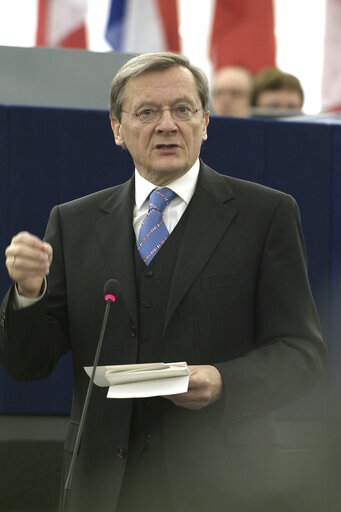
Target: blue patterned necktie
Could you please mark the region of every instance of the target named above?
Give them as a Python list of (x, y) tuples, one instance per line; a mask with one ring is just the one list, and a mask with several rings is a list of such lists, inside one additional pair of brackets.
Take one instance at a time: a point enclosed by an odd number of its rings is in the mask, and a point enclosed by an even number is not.
[(149, 201), (149, 207), (148, 212), (141, 226), (139, 233), (137, 245), (138, 250), (142, 259), (148, 265), (165, 242), (169, 235), (167, 228), (164, 223), (162, 213), (166, 207), (176, 195), (173, 191), (167, 188), (163, 188), (161, 189), (155, 190), (150, 194)]

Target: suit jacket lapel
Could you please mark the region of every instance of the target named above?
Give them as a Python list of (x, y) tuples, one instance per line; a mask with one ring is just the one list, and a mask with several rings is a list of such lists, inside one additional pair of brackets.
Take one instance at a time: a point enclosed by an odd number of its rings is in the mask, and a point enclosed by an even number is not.
[[(233, 199), (234, 194), (224, 178), (202, 163), (196, 190), (193, 196), (182, 242), (172, 280), (164, 326), (166, 327), (174, 311), (184, 295), (204, 266), (231, 222), (236, 213)], [(112, 274), (110, 277), (118, 279), (121, 285), (121, 295), (134, 324), (138, 326), (135, 273), (133, 255), (133, 240), (132, 217), (134, 198), (134, 178), (115, 188), (112, 195), (101, 207), (104, 216), (95, 224), (95, 229)]]
[(230, 187), (221, 175), (208, 168), (205, 164), (201, 164), (200, 172), (196, 190), (191, 201), (190, 209), (175, 269), (173, 276), (169, 297), (164, 326), (165, 330), (174, 311), (184, 295), (207, 262), (237, 212), (233, 202), (234, 195)]
[(132, 222), (134, 195), (134, 177), (131, 180), (115, 188), (112, 196), (100, 207), (103, 212), (103, 216), (95, 225), (95, 229), (112, 274), (111, 277), (116, 279), (120, 282), (121, 288), (121, 297), (125, 304), (134, 324), (137, 325), (138, 319), (136, 297), (136, 290), (135, 273), (132, 248), (134, 242)]

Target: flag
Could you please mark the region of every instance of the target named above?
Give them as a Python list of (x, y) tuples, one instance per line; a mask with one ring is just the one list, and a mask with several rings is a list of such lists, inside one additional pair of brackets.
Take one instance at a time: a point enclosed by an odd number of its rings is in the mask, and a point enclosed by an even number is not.
[(85, 23), (87, 11), (87, 0), (39, 0), (38, 9), (38, 18), (36, 40), (37, 46), (80, 48), (86, 48), (86, 25)]
[(106, 32), (106, 39), (115, 51), (134, 53), (139, 53), (160, 51), (167, 50), (176, 52), (180, 52), (180, 43), (178, 25), (177, 0), (112, 0), (109, 13)]
[(324, 44), (324, 58), (322, 80), (322, 111), (334, 111), (341, 112), (341, 24), (341, 0), (327, 0), (326, 7), (325, 35)]
[(213, 14), (213, 21), (210, 45), (210, 57), (214, 70), (230, 65), (246, 67), (252, 72), (256, 73), (266, 66), (275, 66), (275, 44), (273, 7), (272, 0), (216, 0), (215, 10)]

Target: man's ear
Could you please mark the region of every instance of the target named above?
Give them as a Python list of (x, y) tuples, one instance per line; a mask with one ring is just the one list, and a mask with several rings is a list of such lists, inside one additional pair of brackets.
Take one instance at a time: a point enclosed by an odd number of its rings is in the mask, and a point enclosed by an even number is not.
[(206, 141), (207, 139), (207, 127), (209, 123), (209, 111), (206, 111), (203, 118), (203, 128), (202, 141)]
[(111, 126), (113, 133), (115, 141), (115, 142), (118, 146), (122, 146), (124, 145), (124, 141), (122, 136), (121, 135), (121, 123), (116, 118), (112, 117), (110, 119)]

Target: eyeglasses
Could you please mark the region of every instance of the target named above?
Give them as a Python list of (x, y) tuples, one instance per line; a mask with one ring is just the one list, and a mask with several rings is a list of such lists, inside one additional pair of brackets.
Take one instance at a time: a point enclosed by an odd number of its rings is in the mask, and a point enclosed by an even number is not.
[(146, 123), (153, 123), (157, 122), (161, 119), (163, 111), (170, 111), (171, 115), (174, 120), (181, 121), (187, 121), (191, 120), (194, 114), (198, 112), (202, 108), (195, 109), (188, 105), (178, 105), (172, 108), (162, 109), (150, 108), (146, 108), (136, 113), (131, 113), (126, 111), (122, 109), (121, 111), (139, 118), (141, 122)]

